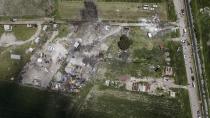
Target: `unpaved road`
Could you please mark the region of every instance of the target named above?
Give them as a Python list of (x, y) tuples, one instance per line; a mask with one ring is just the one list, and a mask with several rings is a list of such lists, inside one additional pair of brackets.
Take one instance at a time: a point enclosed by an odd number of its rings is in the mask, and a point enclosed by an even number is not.
[[(8, 42), (8, 43), (4, 45), (2, 44), (4, 47), (8, 47), (14, 45), (18, 45), (16, 46), (22, 45), (29, 42), (33, 41), (34, 39), (40, 35), (41, 31), (41, 24), (37, 24), (38, 26), (37, 30), (33, 36), (31, 36), (31, 38), (25, 41), (20, 41)], [(0, 45), (1, 47), (1, 43)]]

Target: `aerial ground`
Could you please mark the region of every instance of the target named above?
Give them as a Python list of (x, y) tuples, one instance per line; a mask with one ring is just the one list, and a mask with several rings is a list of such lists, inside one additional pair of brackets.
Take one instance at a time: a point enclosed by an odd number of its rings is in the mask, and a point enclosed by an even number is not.
[[(69, 24), (63, 23), (56, 27), (50, 22), (42, 25), (37, 21), (39, 25), (30, 28), (25, 25), (13, 25), (13, 31), (5, 33), (3, 25), (0, 25), (0, 110), (0, 117), (11, 118), (17, 117), (26, 118), (97, 118), (95, 117), (105, 118), (191, 118), (191, 114), (187, 89), (187, 82), (184, 61), (181, 44), (177, 39), (181, 36), (175, 23), (176, 19), (174, 7), (171, 0), (164, 1), (160, 0), (154, 0), (148, 3), (143, 0), (133, 0), (131, 2), (120, 0), (98, 0), (96, 4), (98, 11), (98, 18), (103, 21), (138, 22), (142, 22), (141, 26), (120, 26), (112, 24), (97, 22), (93, 22)], [(81, 10), (84, 9), (84, 3), (80, 0), (55, 0), (55, 2), (49, 2), (58, 9), (52, 11), (52, 13), (45, 13), (44, 8), (50, 5), (46, 1), (40, 5), (43, 0), (35, 0), (37, 4), (32, 2), (25, 4), (35, 4), (32, 8), (32, 14), (29, 14), (26, 7), (17, 13), (13, 10), (6, 13), (6, 16), (13, 16), (15, 14), (22, 18), (39, 18), (38, 14), (45, 16), (53, 15), (58, 20), (82, 20), (90, 16), (81, 16)], [(129, 81), (133, 78), (136, 82), (147, 77), (152, 90), (144, 93), (137, 90), (130, 90), (127, 86), (129, 82), (121, 81), (124, 77)], [(143, 10), (142, 6), (146, 4), (159, 6), (155, 10)], [(21, 55), (21, 59), (17, 60), (11, 59), (11, 54)], [(75, 77), (69, 77), (69, 68), (74, 68)], [(61, 73), (63, 77), (68, 78), (65, 83), (61, 80), (58, 80)], [(25, 0), (20, 0), (16, 8), (23, 8), (24, 4), (20, 4)], [(80, 85), (76, 84), (80, 78), (82, 82), (85, 77), (88, 79)], [(165, 72), (166, 67), (172, 69), (172, 74)], [(170, 85), (162, 86), (165, 82), (172, 82)], [(171, 96), (169, 92), (176, 92), (175, 96)], [(79, 42), (80, 45), (75, 47), (75, 42)], [(136, 84), (145, 84), (145, 82), (139, 82)], [(149, 37), (148, 33), (151, 33), (153, 37)], [(39, 12), (33, 9), (40, 8)], [(59, 85), (65, 88), (56, 88)], [(161, 29), (152, 30), (157, 27)], [(5, 16), (1, 18), (5, 21)], [(6, 9), (0, 5), (0, 8)], [(14, 3), (9, 4), (13, 6)]]

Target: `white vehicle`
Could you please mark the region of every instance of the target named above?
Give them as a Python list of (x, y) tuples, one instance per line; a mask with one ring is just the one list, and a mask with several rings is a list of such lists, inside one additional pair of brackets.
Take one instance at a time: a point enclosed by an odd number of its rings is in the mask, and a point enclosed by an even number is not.
[(186, 59), (186, 55), (184, 55), (184, 59)]
[(146, 7), (143, 7), (144, 10), (148, 10), (150, 8)]
[(192, 87), (195, 88), (195, 84), (196, 83), (192, 82)]
[(154, 8), (150, 8), (151, 11), (154, 11), (156, 9)]
[(39, 43), (40, 39), (40, 37), (36, 37), (34, 40), (35, 43)]
[(54, 47), (50, 46), (48, 46), (48, 50), (50, 51), (54, 51), (56, 49)]
[(47, 25), (44, 25), (42, 29), (44, 31), (46, 31), (48, 27)]
[(185, 27), (183, 30), (183, 33), (186, 33), (187, 31)]
[(15, 22), (17, 21), (17, 18), (11, 18), (10, 21)]
[(154, 3), (153, 7), (156, 8), (159, 6), (155, 4)]
[(184, 43), (185, 43), (185, 40), (182, 39), (181, 42)]

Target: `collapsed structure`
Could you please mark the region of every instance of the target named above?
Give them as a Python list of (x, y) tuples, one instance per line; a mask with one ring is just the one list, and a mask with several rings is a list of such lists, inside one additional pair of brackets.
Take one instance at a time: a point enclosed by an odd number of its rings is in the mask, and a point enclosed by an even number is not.
[[(22, 72), (22, 83), (25, 84), (36, 86), (44, 88), (48, 87), (54, 90), (60, 90), (68, 92), (78, 92), (80, 87), (82, 87), (84, 82), (92, 78), (97, 71), (97, 65), (103, 57), (103, 53), (109, 48), (106, 43), (107, 37), (108, 37), (116, 33), (120, 32), (121, 27), (109, 27), (105, 24), (101, 23), (96, 23), (89, 25), (89, 23), (85, 23), (80, 26), (81, 30), (77, 32), (72, 33), (64, 38), (60, 38), (52, 39), (56, 41), (52, 43), (52, 40), (48, 40), (48, 42), (38, 51), (31, 57), (31, 61), (25, 66)], [(74, 29), (79, 26), (70, 26)]]

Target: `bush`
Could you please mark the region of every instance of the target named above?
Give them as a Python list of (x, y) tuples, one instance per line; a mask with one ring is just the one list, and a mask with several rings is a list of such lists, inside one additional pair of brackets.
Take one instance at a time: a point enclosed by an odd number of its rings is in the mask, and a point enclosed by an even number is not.
[(127, 37), (126, 35), (122, 35), (120, 38), (120, 41), (118, 43), (118, 47), (122, 50), (127, 50), (130, 46), (131, 44), (132, 46), (132, 40)]

